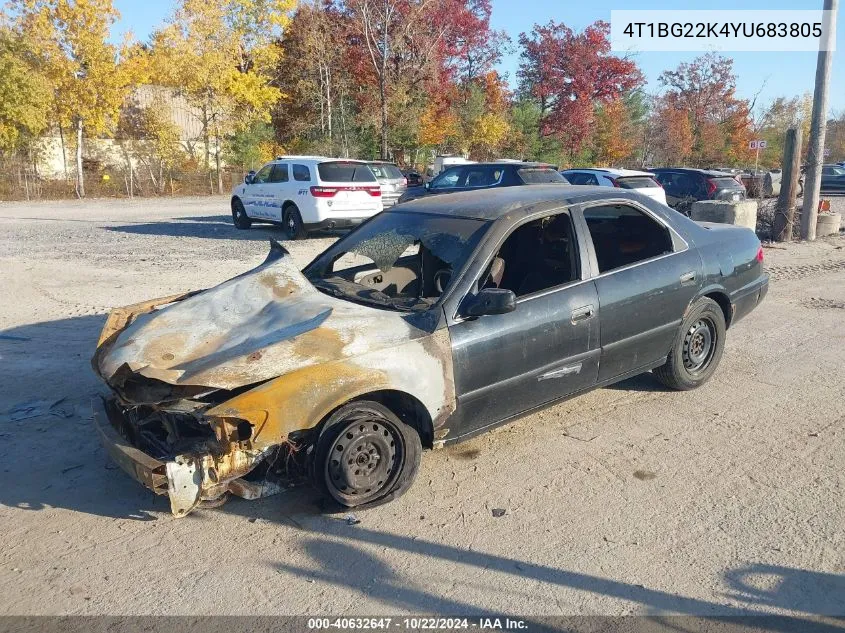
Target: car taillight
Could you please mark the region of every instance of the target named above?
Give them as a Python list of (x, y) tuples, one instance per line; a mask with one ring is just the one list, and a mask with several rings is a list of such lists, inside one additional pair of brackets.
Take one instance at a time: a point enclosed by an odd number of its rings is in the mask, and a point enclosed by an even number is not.
[(744, 187), (744, 183), (742, 181), (741, 177), (738, 175), (733, 178), (738, 182), (738, 183)]
[(662, 188), (664, 188), (661, 182), (658, 180), (654, 178), (651, 178), (650, 180), (659, 187)]
[(370, 195), (376, 197), (381, 197), (381, 190), (379, 186), (347, 186), (337, 187), (313, 186), (309, 188), (311, 193), (314, 197), (323, 198), (329, 198), (334, 197), (339, 191), (365, 191)]
[(614, 187), (619, 188), (620, 188), (620, 186), (616, 179), (611, 177), (607, 177), (608, 180), (612, 183)]
[(408, 180), (405, 176), (405, 178), (403, 178), (403, 185), (406, 186), (408, 185)]
[(758, 251), (756, 257), (756, 261), (760, 263), (763, 263), (764, 257), (764, 251), (762, 246), (758, 246)]
[(712, 195), (716, 190), (717, 186), (715, 181), (711, 179), (706, 179), (706, 183), (707, 191), (708, 196)]

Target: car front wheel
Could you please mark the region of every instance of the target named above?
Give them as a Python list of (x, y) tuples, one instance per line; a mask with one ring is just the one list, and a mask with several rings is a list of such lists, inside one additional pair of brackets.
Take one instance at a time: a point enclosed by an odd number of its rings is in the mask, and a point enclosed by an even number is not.
[(719, 363), (723, 352), (726, 328), (725, 318), (720, 306), (710, 298), (702, 297), (695, 302), (684, 319), (674, 342), (666, 363), (653, 371), (655, 375), (665, 386), (678, 390), (688, 390), (696, 388), (708, 380), (714, 373)]
[(234, 226), (239, 229), (249, 229), (251, 226), (251, 220), (247, 215), (243, 204), (240, 199), (234, 199), (232, 202), (232, 213)]
[(311, 466), (311, 473), (315, 484), (328, 496), (345, 507), (375, 506), (397, 498), (409, 488), (415, 477), (419, 467), (422, 448), (419, 434), (380, 403), (369, 401), (357, 401), (339, 408), (326, 422), (317, 441)]

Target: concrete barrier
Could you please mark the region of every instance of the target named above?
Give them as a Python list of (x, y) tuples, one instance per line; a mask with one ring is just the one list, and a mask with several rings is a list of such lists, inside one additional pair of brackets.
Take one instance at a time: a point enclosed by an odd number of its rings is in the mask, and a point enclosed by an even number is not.
[(827, 213), (818, 215), (816, 231), (817, 237), (839, 234), (841, 222), (841, 213)]
[(722, 223), (744, 226), (752, 230), (756, 230), (757, 210), (757, 202), (753, 200), (746, 200), (742, 201), (696, 201), (691, 208), (691, 219), (699, 221)]

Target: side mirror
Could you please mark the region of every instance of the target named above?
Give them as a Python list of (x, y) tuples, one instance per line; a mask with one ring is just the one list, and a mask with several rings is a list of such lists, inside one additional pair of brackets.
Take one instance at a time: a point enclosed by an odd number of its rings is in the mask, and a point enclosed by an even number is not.
[(497, 288), (484, 288), (476, 295), (470, 299), (465, 312), (466, 316), (478, 317), (478, 316), (502, 314), (514, 311), (516, 306), (516, 297), (513, 291), (507, 289)]
[(252, 184), (256, 173), (255, 171), (250, 171), (245, 175), (244, 179), (244, 183), (247, 184)]

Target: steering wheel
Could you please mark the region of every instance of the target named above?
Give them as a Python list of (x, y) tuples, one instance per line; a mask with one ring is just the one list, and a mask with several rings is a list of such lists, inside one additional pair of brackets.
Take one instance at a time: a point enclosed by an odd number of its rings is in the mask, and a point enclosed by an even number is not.
[(448, 285), (451, 279), (452, 271), (451, 267), (445, 267), (435, 271), (433, 278), (434, 287), (440, 295)]

